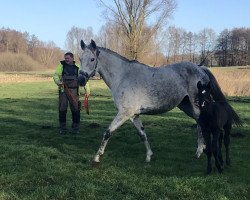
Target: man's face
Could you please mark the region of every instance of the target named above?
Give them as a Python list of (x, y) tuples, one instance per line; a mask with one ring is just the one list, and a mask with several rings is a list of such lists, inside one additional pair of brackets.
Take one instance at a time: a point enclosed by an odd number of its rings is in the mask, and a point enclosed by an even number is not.
[(70, 65), (72, 65), (74, 60), (70, 55), (65, 55), (64, 59), (65, 57), (65, 62)]

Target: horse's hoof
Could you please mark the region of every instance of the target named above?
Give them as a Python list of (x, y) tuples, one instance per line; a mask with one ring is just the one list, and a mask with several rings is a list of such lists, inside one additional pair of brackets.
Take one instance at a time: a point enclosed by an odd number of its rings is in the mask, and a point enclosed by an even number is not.
[(95, 168), (99, 167), (100, 166), (100, 162), (97, 162), (93, 160), (92, 163), (92, 167)]
[(206, 173), (206, 175), (210, 175), (212, 172), (212, 168), (210, 167), (208, 167)]
[(148, 157), (145, 159), (145, 163), (150, 163), (151, 161), (151, 157)]
[(197, 149), (196, 154), (195, 153), (196, 158), (199, 158), (203, 152), (203, 150)]

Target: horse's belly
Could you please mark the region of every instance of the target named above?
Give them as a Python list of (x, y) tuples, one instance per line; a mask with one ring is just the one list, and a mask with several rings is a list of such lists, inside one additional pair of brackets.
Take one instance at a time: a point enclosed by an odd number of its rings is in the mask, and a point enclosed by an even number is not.
[(160, 114), (171, 110), (176, 107), (179, 103), (179, 101), (173, 101), (175, 102), (171, 101), (173, 102), (167, 102), (151, 104), (150, 105), (144, 104), (140, 105), (139, 109), (138, 110), (140, 114), (150, 114), (148, 115), (155, 114)]

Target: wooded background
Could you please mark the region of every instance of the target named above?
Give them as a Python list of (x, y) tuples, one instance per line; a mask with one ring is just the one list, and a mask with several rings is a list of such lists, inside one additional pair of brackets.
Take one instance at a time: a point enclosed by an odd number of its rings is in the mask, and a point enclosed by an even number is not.
[(81, 51), (80, 46), (80, 40), (83, 39), (87, 44), (92, 39), (96, 40), (97, 45), (108, 48), (131, 60), (135, 59), (150, 66), (160, 66), (182, 61), (190, 61), (199, 64), (201, 63), (207, 66), (243, 66), (250, 65), (250, 28), (246, 27), (236, 27), (231, 30), (226, 29), (218, 34), (211, 28), (205, 28), (198, 33), (194, 33), (179, 27), (172, 26), (168, 26), (167, 22), (174, 12), (177, 4), (175, 0), (115, 0), (107, 2), (101, 0), (97, 0), (102, 7), (106, 24), (100, 30), (98, 34), (94, 34), (92, 27), (73, 27), (68, 31), (65, 43), (66, 50), (59, 49), (53, 41), (47, 42), (42, 41), (34, 35), (3, 27), (0, 30), (0, 71), (17, 71), (34, 70), (46, 68), (54, 68), (57, 63), (63, 58), (63, 54), (67, 51), (72, 51), (76, 56), (76, 61)]

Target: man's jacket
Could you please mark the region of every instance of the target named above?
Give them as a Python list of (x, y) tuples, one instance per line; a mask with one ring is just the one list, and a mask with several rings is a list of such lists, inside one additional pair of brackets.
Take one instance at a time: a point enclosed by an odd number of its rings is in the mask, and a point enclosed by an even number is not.
[[(54, 81), (57, 85), (61, 82), (62, 82), (64, 77), (68, 78), (76, 76), (77, 77), (79, 73), (79, 68), (80, 68), (79, 64), (75, 64), (75, 61), (73, 65), (69, 65), (64, 62), (66, 61), (61, 61), (57, 66), (55, 72), (53, 76)], [(88, 81), (84, 87), (85, 91), (85, 92), (88, 96), (90, 93), (90, 88), (88, 83)], [(74, 79), (73, 77), (72, 79)]]

